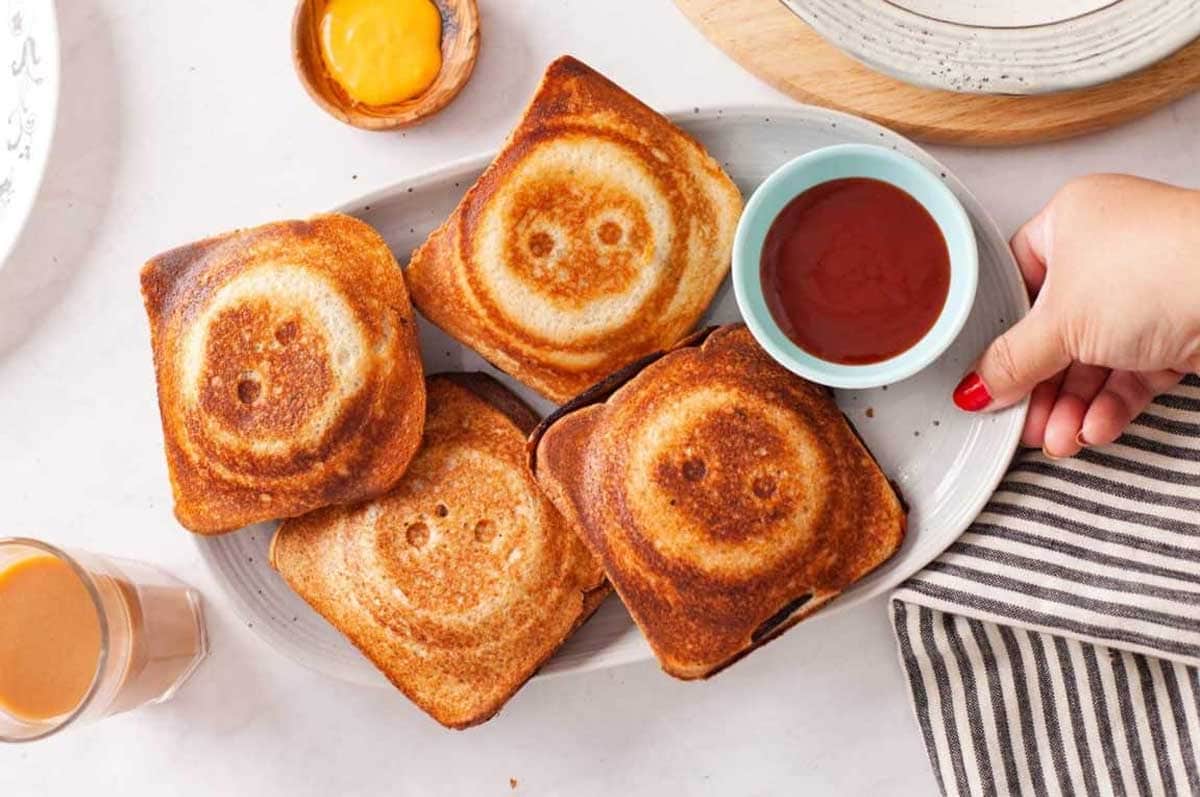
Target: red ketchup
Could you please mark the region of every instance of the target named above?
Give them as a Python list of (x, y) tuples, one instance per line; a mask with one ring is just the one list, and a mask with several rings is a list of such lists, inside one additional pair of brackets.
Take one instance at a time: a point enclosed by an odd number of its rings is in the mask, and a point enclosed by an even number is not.
[(891, 358), (914, 346), (934, 325), (948, 296), (950, 267), (948, 247), (935, 221), (926, 209), (906, 192), (886, 182), (868, 178), (842, 178), (819, 184), (792, 199), (774, 220), (765, 239), (761, 261), (761, 281), (767, 305), (778, 326), (798, 346), (820, 359), (841, 364), (870, 364)]

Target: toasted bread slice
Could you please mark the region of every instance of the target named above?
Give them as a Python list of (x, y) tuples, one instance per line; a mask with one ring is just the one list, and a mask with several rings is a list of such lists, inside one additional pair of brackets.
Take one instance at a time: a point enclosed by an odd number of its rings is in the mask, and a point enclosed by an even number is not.
[(141, 271), (142, 292), (149, 318), (168, 468), (179, 522), (195, 532), (216, 534), (263, 520), (297, 515), (323, 506), (362, 500), (386, 492), (402, 475), (420, 442), (425, 406), (424, 382), (412, 309), (399, 267), (383, 239), (367, 224), (343, 215), (328, 215), (233, 232), (170, 251), (150, 260)]
[(594, 610), (609, 591), (599, 565), (543, 493), (527, 467), (525, 440), (537, 416), (504, 388), (483, 374), (433, 376), (428, 383), (429, 408), (424, 445), (401, 482), (388, 495), (354, 508), (332, 507), (284, 523), (272, 540), (270, 560), (294, 590), (362, 650), (402, 692), (444, 726), (462, 728), (488, 720)]
[(898, 495), (835, 404), (830, 392), (787, 371), (762, 351), (745, 327), (737, 324), (693, 337), (669, 353), (644, 361), (596, 386), (547, 420), (531, 438), (533, 466), (548, 495), (584, 537), (667, 672), (683, 679), (707, 677), (792, 626), (890, 557), (902, 543), (907, 517)]
[(623, 365), (677, 341), (698, 322), (728, 271), (734, 232), (742, 204), (739, 190), (699, 143), (601, 75), (571, 57), (562, 57), (550, 65), (535, 96), (499, 154), (451, 215), (412, 256), (406, 275), (416, 306), (431, 321), (511, 375), (553, 401), (564, 401)]

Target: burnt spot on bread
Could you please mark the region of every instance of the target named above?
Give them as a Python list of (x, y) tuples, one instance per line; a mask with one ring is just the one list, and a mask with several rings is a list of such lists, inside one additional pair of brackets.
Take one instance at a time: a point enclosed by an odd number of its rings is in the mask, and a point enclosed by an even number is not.
[(236, 389), (238, 398), (243, 404), (252, 404), (257, 400), (261, 393), (261, 382), (258, 377), (254, 372), (246, 372), (239, 378)]
[(751, 642), (757, 644), (767, 637), (778, 627), (812, 599), (813, 594), (808, 592), (790, 601), (783, 607), (757, 627), (751, 634)]
[(297, 320), (291, 319), (277, 326), (275, 333), (275, 340), (282, 346), (286, 346), (297, 338), (298, 330)]
[(554, 239), (547, 233), (543, 231), (538, 231), (529, 236), (528, 247), (530, 254), (537, 258), (544, 258), (550, 255), (554, 248)]

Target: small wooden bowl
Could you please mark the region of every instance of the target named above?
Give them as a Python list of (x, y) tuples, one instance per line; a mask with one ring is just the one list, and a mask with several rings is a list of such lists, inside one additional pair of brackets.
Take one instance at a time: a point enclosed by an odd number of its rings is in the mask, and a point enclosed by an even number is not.
[(479, 12), (475, 0), (433, 0), (442, 17), (442, 67), (433, 83), (418, 96), (398, 103), (380, 106), (366, 105), (352, 100), (328, 72), (320, 49), (319, 24), (327, 0), (298, 0), (293, 20), (293, 57), (296, 70), (304, 87), (315, 102), (328, 113), (346, 123), (366, 130), (390, 130), (414, 125), (443, 108), (460, 92), (472, 73), (480, 46)]

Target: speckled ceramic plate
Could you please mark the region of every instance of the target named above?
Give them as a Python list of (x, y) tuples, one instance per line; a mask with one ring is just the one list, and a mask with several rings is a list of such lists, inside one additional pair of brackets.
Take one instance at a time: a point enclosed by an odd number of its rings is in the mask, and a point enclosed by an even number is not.
[(0, 268), (15, 244), (33, 207), (46, 166), (52, 142), (59, 94), (60, 74), (58, 31), (53, 0), (0, 0), (0, 150)]
[[(994, 415), (968, 416), (953, 409), (949, 395), (964, 371), (990, 339), (1028, 310), (1027, 298), (1004, 237), (974, 197), (949, 172), (913, 143), (862, 119), (810, 107), (785, 108), (698, 111), (672, 117), (705, 144), (747, 195), (777, 166), (803, 152), (836, 143), (867, 142), (892, 147), (918, 160), (949, 185), (971, 216), (979, 246), (979, 283), (974, 311), (954, 345), (931, 366), (910, 379), (883, 389), (839, 393), (839, 402), (911, 505), (910, 530), (900, 551), (883, 566), (759, 655), (785, 655), (789, 641), (833, 632), (841, 610), (891, 589), (947, 547), (979, 512), (1003, 474), (1017, 444), (1026, 409), (1022, 406)], [(247, 624), (280, 652), (333, 677), (362, 684), (385, 685), (386, 680), (335, 631), (299, 599), (267, 565), (266, 553), (274, 524), (261, 524), (225, 536), (194, 538)], [(385, 236), (401, 263), (450, 212), (490, 160), (490, 156), (468, 160), (353, 201), (337, 208), (367, 220)], [(543, 673), (581, 671), (649, 659), (652, 654), (618, 600), (610, 598), (545, 667)], [(421, 319), (419, 332), (427, 370), (483, 370), (492, 373), (544, 413), (551, 406)], [(727, 283), (715, 300), (704, 323), (721, 323), (739, 320), (735, 298)]]
[(790, 9), (832, 43), (873, 68), (907, 82), (932, 88), (974, 93), (1032, 94), (1074, 89), (1111, 81), (1157, 62), (1200, 35), (1200, 3), (1195, 0), (782, 0)]

